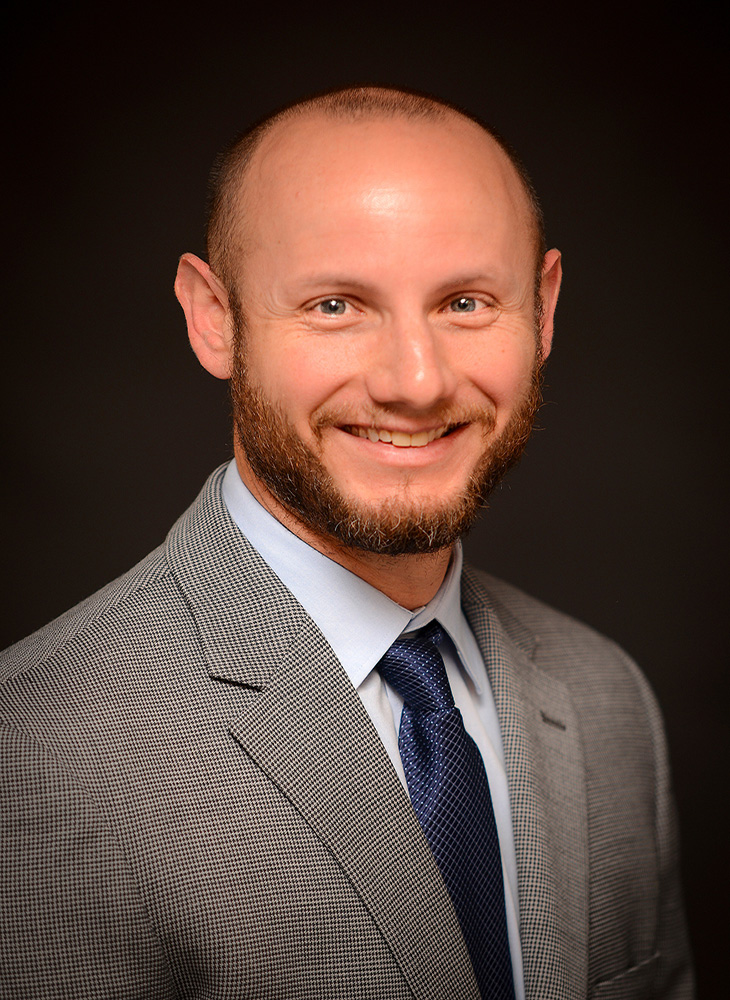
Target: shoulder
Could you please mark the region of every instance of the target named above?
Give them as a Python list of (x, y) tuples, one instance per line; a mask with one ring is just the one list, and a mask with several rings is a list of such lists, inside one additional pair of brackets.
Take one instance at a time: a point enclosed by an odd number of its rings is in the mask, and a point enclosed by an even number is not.
[[(87, 657), (94, 647), (108, 642), (110, 631), (118, 631), (121, 637), (133, 638), (136, 623), (149, 620), (150, 606), (161, 608), (172, 582), (162, 545), (130, 570), (34, 633), (0, 653), (0, 684), (6, 683), (37, 665), (50, 661), (76, 648), (85, 649)], [(122, 620), (125, 627), (119, 627)]]
[(238, 675), (257, 682), (279, 658), (289, 632), (299, 627), (304, 614), (231, 519), (220, 490), (225, 466), (213, 472), (195, 501), (170, 529), (165, 542), (132, 569), (43, 628), (0, 654), (0, 722), (28, 732), (56, 733), (60, 741), (67, 731), (101, 731), (93, 721), (106, 713), (112, 718), (131, 713), (149, 720), (160, 716), (160, 703), (184, 706), (192, 691), (204, 687), (211, 671), (238, 669)]
[[(210, 478), (195, 502), (172, 527), (165, 542), (125, 573), (39, 630), (0, 653), (0, 690), (29, 672), (41, 670), (43, 665), (59, 661), (72, 665), (76, 659), (88, 666), (97, 660), (125, 656), (134, 660), (135, 650), (146, 648), (151, 652), (159, 646), (152, 636), (163, 638), (173, 625), (178, 632), (190, 615), (176, 568), (177, 551), (190, 533), (189, 522), (200, 516), (199, 511), (219, 496), (223, 469), (218, 469)], [(205, 564), (205, 540), (194, 539), (191, 558)]]
[[(89, 759), (102, 760), (103, 743), (122, 725), (134, 730), (133, 718), (153, 719), (158, 700), (172, 698), (175, 678), (181, 684), (187, 682), (201, 660), (196, 630), (162, 549), (157, 549), (131, 570), (55, 620), (0, 654), (0, 740), (27, 738), (78, 772), (77, 763), (90, 749)], [(26, 759), (42, 762), (33, 753)], [(104, 774), (100, 763), (96, 776)]]
[(481, 605), (495, 614), (506, 631), (520, 644), (527, 644), (540, 651), (543, 656), (548, 655), (558, 646), (563, 656), (572, 649), (583, 652), (598, 651), (605, 655), (622, 658), (626, 656), (617, 644), (588, 625), (532, 596), (515, 586), (469, 565), (465, 565), (462, 580), (462, 600), (465, 607)]
[(466, 565), (462, 582), (462, 598), (466, 610), (480, 608), (483, 614), (497, 622), (509, 639), (527, 653), (536, 668), (566, 685), (575, 701), (587, 712), (616, 712), (623, 709), (632, 717), (638, 712), (647, 717), (651, 730), (661, 731), (661, 718), (655, 697), (642, 671), (628, 653), (615, 642), (590, 626), (528, 594), (513, 585)]
[(124, 677), (130, 690), (140, 682), (140, 677), (185, 658), (185, 649), (196, 644), (195, 628), (170, 555), (171, 538), (177, 537), (190, 510), (172, 528), (165, 542), (125, 573), (34, 633), (0, 653), (0, 718), (11, 724), (22, 725), (24, 719), (29, 725), (36, 715), (46, 721), (55, 715), (64, 716), (69, 720), (87, 711), (106, 694), (119, 688)]

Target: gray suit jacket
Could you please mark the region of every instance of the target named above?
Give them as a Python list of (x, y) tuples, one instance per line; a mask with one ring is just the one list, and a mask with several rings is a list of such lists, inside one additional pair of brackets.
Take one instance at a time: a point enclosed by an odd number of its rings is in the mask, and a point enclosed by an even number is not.
[[(161, 547), (130, 572), (2, 657), (0, 704), (3, 773), (1, 815), (0, 996), (16, 998), (403, 998), (467, 1000), (478, 996), (465, 946), (448, 897), (406, 795), (355, 690), (314, 623), (235, 527), (221, 499), (219, 469)], [(515, 833), (526, 988), (530, 999), (689, 997), (692, 991), (678, 879), (676, 835), (660, 716), (647, 685), (633, 664), (611, 642), (502, 583), (466, 569), (463, 581), (463, 605), (487, 664), (502, 726)]]

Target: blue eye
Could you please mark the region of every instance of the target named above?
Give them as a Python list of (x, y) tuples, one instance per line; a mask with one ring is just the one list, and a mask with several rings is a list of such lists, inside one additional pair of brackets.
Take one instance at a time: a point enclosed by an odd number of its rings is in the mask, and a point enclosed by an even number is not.
[(477, 301), (473, 298), (463, 296), (454, 300), (449, 304), (451, 311), (459, 313), (465, 313), (475, 311), (477, 307)]
[(346, 310), (346, 302), (341, 299), (333, 298), (324, 301), (318, 304), (317, 308), (324, 314), (332, 316), (339, 316), (344, 314)]

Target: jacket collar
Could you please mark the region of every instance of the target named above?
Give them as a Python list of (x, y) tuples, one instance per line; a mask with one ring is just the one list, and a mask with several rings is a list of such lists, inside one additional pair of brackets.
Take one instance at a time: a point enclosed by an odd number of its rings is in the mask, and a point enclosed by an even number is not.
[(221, 485), (226, 466), (221, 466), (209, 478), (197, 500), (170, 530), (166, 542), (167, 560), (189, 607), (199, 632), (201, 647), (210, 676), (261, 690), (286, 660), (288, 651), (309, 621), (308, 615), (237, 528), (229, 514), (221, 493)]

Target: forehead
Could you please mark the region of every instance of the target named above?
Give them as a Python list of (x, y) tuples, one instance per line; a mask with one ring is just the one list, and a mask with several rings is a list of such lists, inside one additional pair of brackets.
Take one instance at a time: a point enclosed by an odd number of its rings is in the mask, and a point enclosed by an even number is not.
[(268, 226), (285, 215), (304, 223), (308, 213), (358, 210), (365, 206), (372, 213), (409, 209), (414, 212), (440, 210), (442, 215), (467, 210), (485, 211), (532, 236), (532, 214), (527, 195), (513, 165), (498, 143), (479, 126), (451, 111), (442, 117), (422, 119), (370, 116), (353, 120), (312, 112), (278, 123), (263, 139), (248, 167), (240, 195), (248, 236), (255, 239), (257, 225)]

